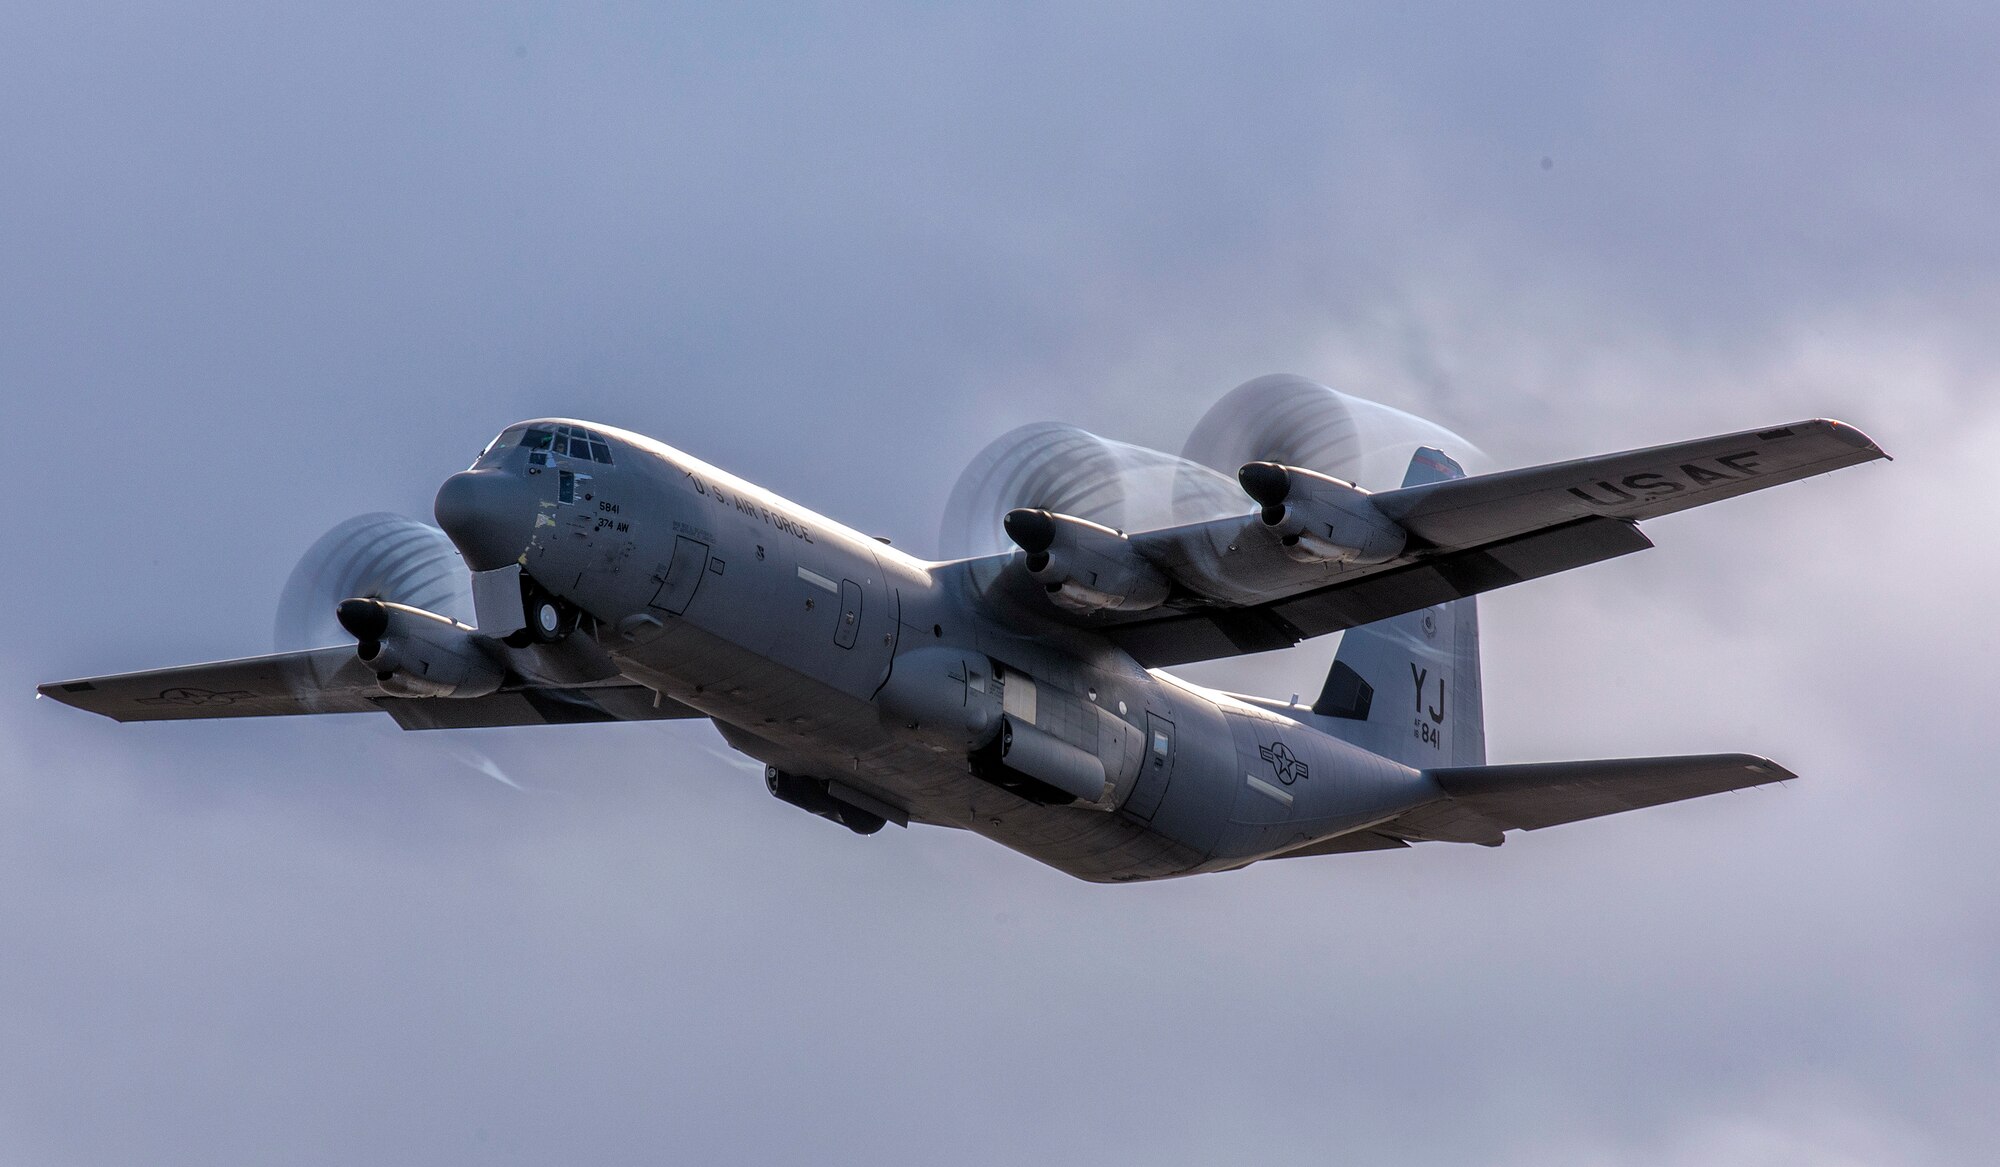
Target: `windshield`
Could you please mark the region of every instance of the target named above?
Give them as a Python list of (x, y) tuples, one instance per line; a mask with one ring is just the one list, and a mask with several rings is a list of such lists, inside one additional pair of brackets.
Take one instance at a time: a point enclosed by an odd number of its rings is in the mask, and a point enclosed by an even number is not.
[(522, 446), (542, 456), (538, 458), (531, 454), (531, 464), (545, 465), (549, 456), (561, 457), (611, 464), (613, 460), (609, 443), (601, 436), (579, 426), (560, 425), (550, 428), (537, 427), (527, 430), (521, 441)]
[(611, 465), (614, 461), (611, 445), (602, 435), (581, 426), (565, 424), (511, 426), (488, 443), (474, 463), (474, 467), (497, 464), (498, 459), (517, 446), (528, 451), (527, 464), (532, 467), (552, 466), (554, 458)]

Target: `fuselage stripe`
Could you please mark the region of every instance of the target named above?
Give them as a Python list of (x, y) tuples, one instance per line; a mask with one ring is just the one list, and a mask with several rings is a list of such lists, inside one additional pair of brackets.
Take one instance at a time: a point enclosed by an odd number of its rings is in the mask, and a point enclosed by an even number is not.
[(1293, 804), (1294, 798), (1292, 794), (1253, 775), (1246, 775), (1246, 781), (1251, 788), (1264, 795), (1288, 807)]

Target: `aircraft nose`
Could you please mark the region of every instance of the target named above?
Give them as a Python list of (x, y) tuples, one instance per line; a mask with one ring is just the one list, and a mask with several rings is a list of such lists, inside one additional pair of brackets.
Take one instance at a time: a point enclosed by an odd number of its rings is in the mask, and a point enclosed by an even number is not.
[(445, 481), (434, 500), (434, 514), (439, 525), (458, 548), (468, 567), (475, 571), (492, 570), (516, 562), (525, 551), (532, 534), (537, 494), (532, 485), (518, 476), (489, 468), (456, 473)]

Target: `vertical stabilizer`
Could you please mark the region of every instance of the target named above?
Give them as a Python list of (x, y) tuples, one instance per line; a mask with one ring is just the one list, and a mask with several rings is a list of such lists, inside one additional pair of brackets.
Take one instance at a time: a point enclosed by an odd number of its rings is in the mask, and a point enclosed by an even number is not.
[[(1485, 755), (1476, 600), (1468, 597), (1344, 631), (1331, 672), (1313, 710), (1325, 730), (1351, 743), (1415, 768), (1484, 765)], [(1462, 467), (1438, 450), (1424, 446), (1414, 455), (1402, 484), (1406, 487), (1464, 477)]]

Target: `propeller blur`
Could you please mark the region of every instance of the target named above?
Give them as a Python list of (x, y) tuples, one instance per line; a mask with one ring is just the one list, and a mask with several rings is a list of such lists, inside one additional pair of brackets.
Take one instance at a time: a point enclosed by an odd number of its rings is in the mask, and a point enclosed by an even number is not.
[[(1235, 869), (1263, 859), (1400, 848), (1427, 841), (1499, 844), (1509, 833), (1787, 779), (1785, 768), (1753, 754), (1487, 765), (1475, 595), (1650, 547), (1640, 521), (1887, 456), (1861, 432), (1836, 421), (1812, 420), (1548, 465), (1466, 476), (1467, 444), (1436, 424), (1293, 377), (1265, 377), (1231, 392), (1198, 423), (1179, 457), (1051, 423), (1018, 428), (984, 449), (950, 495), (941, 540), (951, 559), (923, 561), (639, 433), (563, 418), (512, 425), (437, 492), (436, 528), (388, 514), (365, 515), (333, 529), (307, 552), (280, 597), (275, 655), (45, 684), (40, 694), (123, 722), (384, 711), (407, 730), (709, 718), (733, 748), (763, 764), (767, 788), (780, 800), (863, 835), (918, 823), (973, 831), (1087, 881), (1125, 882)], [(1165, 671), (1175, 664), (1275, 649), (1344, 631), (1324, 688), (1310, 705), (1201, 688)]]

